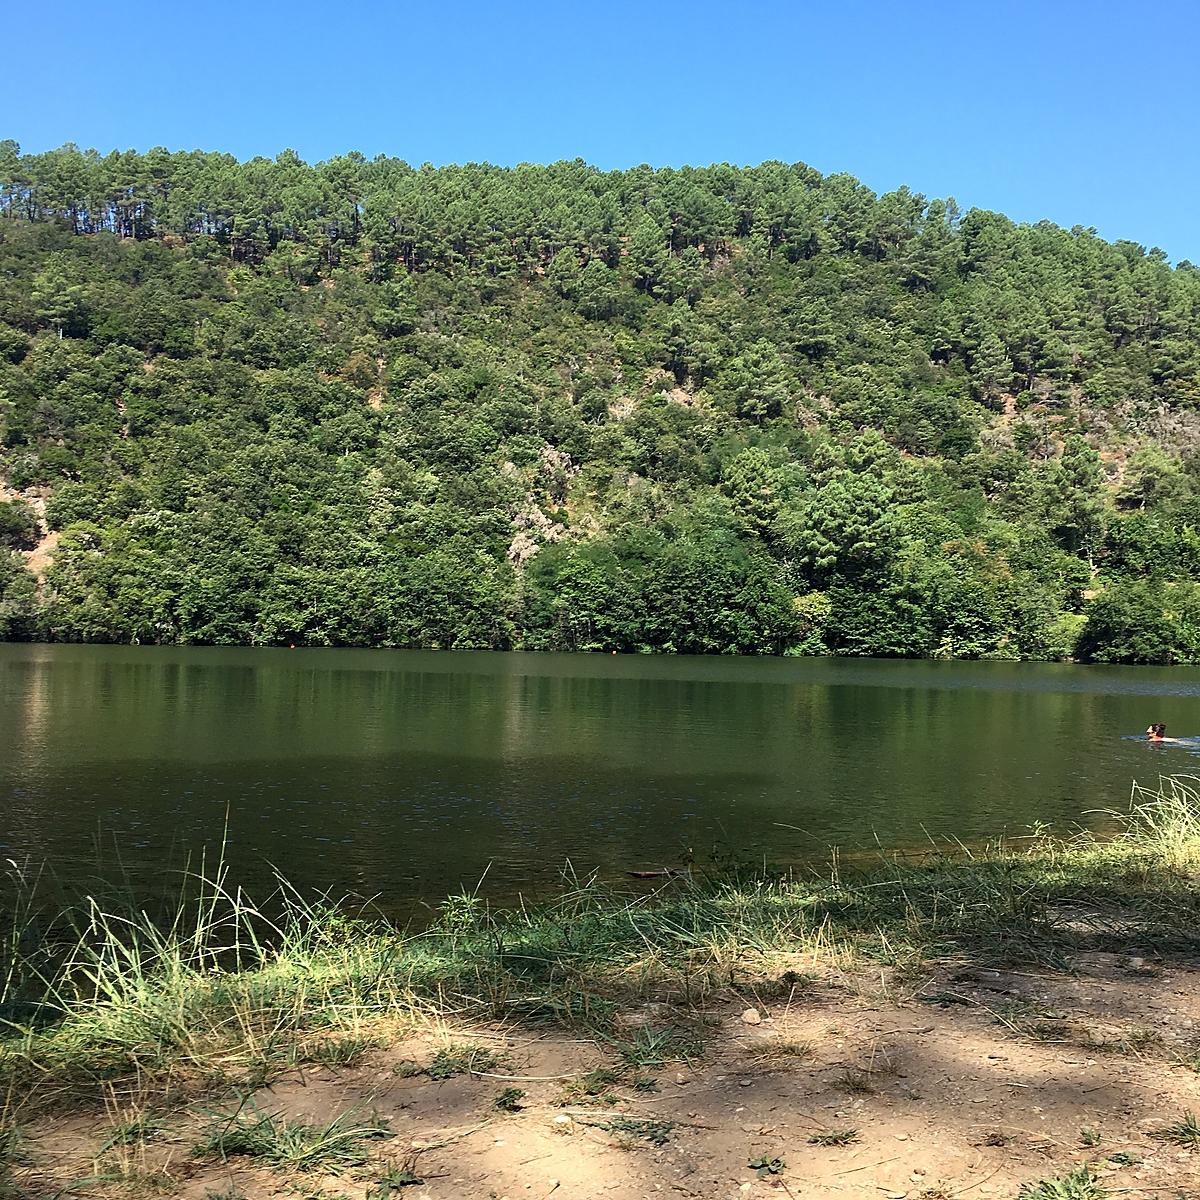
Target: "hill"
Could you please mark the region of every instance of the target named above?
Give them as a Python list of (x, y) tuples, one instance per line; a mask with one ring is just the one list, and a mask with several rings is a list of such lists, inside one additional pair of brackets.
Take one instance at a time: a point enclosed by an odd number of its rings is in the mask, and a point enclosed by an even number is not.
[(1200, 652), (1200, 272), (1157, 251), (1043, 223), (1030, 226), (902, 190), (884, 195), (800, 164), (602, 172), (587, 165), (421, 167), (353, 154), (310, 166), (291, 153), (245, 162), (217, 153), (21, 153), (0, 142), (0, 639), (907, 655), (1191, 662)]

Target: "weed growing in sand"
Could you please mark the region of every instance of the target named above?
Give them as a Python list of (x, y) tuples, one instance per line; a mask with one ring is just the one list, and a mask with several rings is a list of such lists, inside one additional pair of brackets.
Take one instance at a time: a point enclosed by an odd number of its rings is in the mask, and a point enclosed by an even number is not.
[(619, 1135), (631, 1141), (644, 1140), (656, 1146), (662, 1146), (668, 1142), (675, 1127), (675, 1123), (668, 1120), (655, 1120), (624, 1117), (615, 1117), (608, 1120), (600, 1121), (594, 1120), (586, 1122), (594, 1127)]
[(522, 1107), (521, 1102), (526, 1094), (525, 1090), (509, 1086), (501, 1090), (493, 1101), (493, 1108), (503, 1112), (518, 1112)]
[(612, 1043), (626, 1063), (634, 1067), (660, 1066), (672, 1061), (685, 1060), (697, 1053), (698, 1048), (694, 1040), (679, 1030), (670, 1028), (655, 1029), (641, 1028), (630, 1041)]
[(0, 1120), (0, 1197), (5, 1196), (4, 1187), (9, 1167), (20, 1160), (21, 1154), (20, 1150), (21, 1140), (20, 1130), (14, 1124)]
[(436, 1053), (425, 1072), (432, 1080), (444, 1080), (460, 1074), (467, 1074), (489, 1070), (498, 1064), (499, 1056), (491, 1049), (471, 1044), (451, 1044)]
[(1091, 1127), (1085, 1127), (1080, 1129), (1080, 1143), (1085, 1147), (1096, 1147), (1100, 1142), (1101, 1138), (1098, 1130)]
[(1107, 1157), (1107, 1162), (1115, 1166), (1131, 1166), (1136, 1165), (1142, 1160), (1135, 1154), (1124, 1151), (1119, 1151), (1112, 1154)]
[(833, 1081), (833, 1086), (851, 1095), (873, 1095), (877, 1090), (871, 1080), (870, 1072), (855, 1068), (846, 1071)]
[(405, 1187), (422, 1185), (424, 1180), (415, 1173), (415, 1157), (400, 1163), (390, 1163), (371, 1188), (366, 1192), (366, 1200), (387, 1200)]
[(229, 1114), (215, 1115), (193, 1152), (198, 1155), (217, 1154), (223, 1159), (238, 1156), (259, 1158), (271, 1165), (300, 1171), (337, 1170), (360, 1165), (366, 1161), (365, 1143), (370, 1140), (395, 1136), (389, 1126), (375, 1117), (360, 1122), (354, 1110), (342, 1113), (326, 1124), (315, 1126), (262, 1111), (250, 1103)]
[(1200, 1053), (1194, 1046), (1191, 1049), (1177, 1056), (1175, 1060), (1178, 1064), (1196, 1073), (1200, 1073)]
[(1044, 1179), (1036, 1183), (1023, 1185), (1019, 1193), (1020, 1200), (1104, 1200), (1109, 1194), (1092, 1175), (1087, 1166), (1081, 1166), (1063, 1176)]
[(805, 1059), (813, 1056), (814, 1048), (811, 1042), (781, 1039), (777, 1040), (773, 1039), (762, 1043), (755, 1048), (754, 1057), (758, 1060), (765, 1062), (777, 1060)]
[(816, 1133), (808, 1137), (809, 1144), (821, 1146), (845, 1146), (857, 1141), (859, 1136), (856, 1128), (844, 1128)]
[(567, 1099), (586, 1101), (610, 1097), (609, 1089), (621, 1080), (623, 1074), (609, 1068), (596, 1068), (581, 1075), (565, 1084), (564, 1091)]
[(353, 1200), (350, 1196), (343, 1192), (332, 1190), (317, 1186), (307, 1185), (302, 1183), (290, 1182), (284, 1186), (284, 1191), (297, 1196), (304, 1200)]
[(1186, 1111), (1182, 1119), (1159, 1129), (1151, 1131), (1150, 1136), (1176, 1145), (1192, 1148), (1200, 1146), (1200, 1122), (1194, 1112)]
[(754, 1170), (760, 1180), (766, 1179), (770, 1176), (782, 1174), (787, 1165), (783, 1160), (777, 1157), (768, 1158), (760, 1157), (749, 1161), (748, 1165), (749, 1169)]
[(1142, 1028), (1134, 1028), (1111, 1040), (1090, 1043), (1091, 1048), (1124, 1055), (1139, 1056), (1161, 1049), (1163, 1045), (1163, 1037), (1158, 1031)]
[(171, 1194), (178, 1190), (179, 1180), (164, 1169), (146, 1167), (144, 1163), (121, 1160), (112, 1161), (96, 1160), (93, 1174), (88, 1178), (87, 1183), (111, 1184), (123, 1188), (126, 1192), (139, 1197), (156, 1194)]
[(341, 1067), (350, 1066), (360, 1061), (367, 1052), (377, 1046), (377, 1039), (358, 1036), (348, 1036), (323, 1039), (303, 1047), (303, 1057), (309, 1061), (327, 1067)]
[(162, 1120), (151, 1114), (143, 1113), (113, 1122), (107, 1137), (97, 1150), (97, 1154), (101, 1155), (113, 1148), (123, 1146), (130, 1146), (143, 1142), (161, 1132), (164, 1127)]

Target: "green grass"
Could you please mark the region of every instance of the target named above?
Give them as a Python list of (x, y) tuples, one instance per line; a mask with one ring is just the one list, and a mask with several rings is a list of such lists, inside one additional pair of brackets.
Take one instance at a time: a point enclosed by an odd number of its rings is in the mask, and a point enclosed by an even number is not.
[(1187, 1111), (1179, 1121), (1152, 1131), (1150, 1135), (1156, 1139), (1168, 1142), (1176, 1145), (1192, 1148), (1200, 1147), (1200, 1121), (1194, 1112)]
[(491, 1049), (470, 1044), (452, 1044), (437, 1051), (425, 1072), (431, 1079), (439, 1081), (448, 1079), (460, 1074), (487, 1071), (497, 1065), (499, 1058)]
[[(1082, 950), (1165, 955), (1200, 949), (1200, 801), (1192, 780), (1175, 777), (1151, 794), (1138, 789), (1113, 838), (1058, 840), (1043, 834), (973, 849), (932, 850), (923, 860), (891, 858), (833, 872), (728, 868), (713, 876), (680, 876), (651, 895), (631, 895), (599, 883), (576, 886), (543, 905), (485, 914), (457, 899), (429, 929), (411, 932), (285, 887), (258, 907), (229, 881), (224, 867), (191, 876), (174, 912), (164, 918), (87, 899), (66, 907), (50, 925), (38, 925), (45, 907), (27, 894), (38, 881), (17, 878), (9, 933), (0, 933), (0, 1098), (0, 1127), (70, 1098), (96, 1098), (102, 1085), (128, 1080), (190, 1090), (260, 1084), (299, 1061), (351, 1064), (388, 1030), (442, 1014), (531, 1025), (554, 1022), (606, 1040), (632, 1069), (656, 1066), (698, 1052), (697, 1013), (711, 994), (733, 985), (795, 990), (799, 963), (891, 964), (900, 979), (918, 976), (924, 962), (949, 956), (970, 966), (1062, 966)], [(449, 1046), (424, 1069), (434, 1078), (487, 1069), (496, 1060), (486, 1048)], [(679, 1020), (629, 1036), (617, 1018), (649, 1001), (669, 1000)]]
[(142, 1113), (116, 1122), (110, 1127), (108, 1135), (98, 1149), (97, 1153), (102, 1154), (114, 1147), (136, 1145), (154, 1136), (163, 1130), (164, 1124), (161, 1119), (151, 1114)]
[(493, 1102), (493, 1107), (499, 1111), (506, 1112), (518, 1112), (522, 1107), (521, 1101), (525, 1098), (526, 1092), (522, 1089), (510, 1086), (503, 1089), (498, 1093)]
[(626, 1063), (632, 1067), (643, 1067), (660, 1066), (673, 1061), (687, 1060), (699, 1051), (696, 1039), (683, 1031), (672, 1028), (651, 1029), (644, 1028), (638, 1030), (635, 1036), (627, 1041), (613, 1040), (612, 1044)]
[(588, 1071), (566, 1083), (564, 1091), (568, 1099), (591, 1100), (608, 1096), (611, 1087), (621, 1081), (623, 1077), (622, 1072), (604, 1067)]
[(584, 1120), (593, 1127), (617, 1134), (630, 1141), (642, 1140), (656, 1146), (663, 1146), (669, 1141), (675, 1126), (674, 1122), (667, 1120), (643, 1119), (624, 1117), (616, 1117), (606, 1120)]
[(240, 1156), (259, 1159), (272, 1166), (303, 1172), (322, 1170), (332, 1172), (360, 1165), (368, 1158), (365, 1147), (367, 1141), (394, 1136), (389, 1127), (374, 1117), (362, 1122), (353, 1110), (340, 1114), (329, 1122), (316, 1126), (288, 1119), (247, 1104), (231, 1113), (214, 1115), (193, 1152), (198, 1156), (217, 1155), (223, 1159)]
[(377, 1046), (377, 1040), (369, 1037), (353, 1036), (342, 1036), (319, 1040), (302, 1048), (303, 1058), (310, 1062), (332, 1068), (349, 1066), (358, 1063), (366, 1053)]
[(399, 1164), (389, 1164), (378, 1177), (375, 1183), (366, 1193), (366, 1200), (386, 1200), (408, 1187), (420, 1185), (425, 1181), (415, 1173), (415, 1162), (407, 1162)]
[(810, 1144), (821, 1146), (842, 1146), (850, 1144), (858, 1140), (858, 1130), (851, 1128), (844, 1128), (816, 1133), (810, 1136), (808, 1140)]
[(1082, 1166), (1062, 1176), (1044, 1179), (1036, 1183), (1023, 1185), (1019, 1193), (1019, 1200), (1104, 1200), (1109, 1194), (1094, 1177), (1087, 1166)]

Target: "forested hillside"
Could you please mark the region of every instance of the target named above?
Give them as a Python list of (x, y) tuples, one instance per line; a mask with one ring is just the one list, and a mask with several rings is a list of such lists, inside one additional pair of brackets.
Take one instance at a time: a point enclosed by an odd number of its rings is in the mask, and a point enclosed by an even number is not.
[(1200, 277), (1196, 268), (1084, 230), (1021, 224), (902, 190), (878, 196), (846, 175), (824, 177), (802, 164), (602, 172), (579, 162), (520, 167), (422, 167), (352, 155), (309, 167), (292, 153), (242, 163), (219, 153), (21, 153), (0, 142), (0, 639), (1054, 658), (1163, 662), (1200, 660)]

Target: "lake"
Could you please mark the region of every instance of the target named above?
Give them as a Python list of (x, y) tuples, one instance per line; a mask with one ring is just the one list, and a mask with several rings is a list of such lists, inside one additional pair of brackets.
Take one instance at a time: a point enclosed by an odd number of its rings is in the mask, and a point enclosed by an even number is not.
[(391, 912), (413, 913), (466, 886), (505, 900), (550, 889), (568, 862), (581, 874), (679, 865), (688, 850), (703, 864), (714, 852), (789, 862), (824, 858), (829, 848), (916, 847), (944, 837), (971, 841), (1045, 822), (1062, 830), (1106, 821), (1093, 811), (1126, 805), (1132, 779), (1152, 784), (1160, 773), (1200, 770), (1197, 748), (1124, 739), (1160, 719), (1172, 734), (1200, 732), (1200, 672), (1192, 669), (870, 660), (689, 658), (550, 654), (0, 645), (0, 858), (46, 862), (63, 877), (128, 876), (136, 889), (162, 887), (163, 872), (225, 842), (233, 879), (263, 888), (275, 869), (301, 885), (372, 894)]

